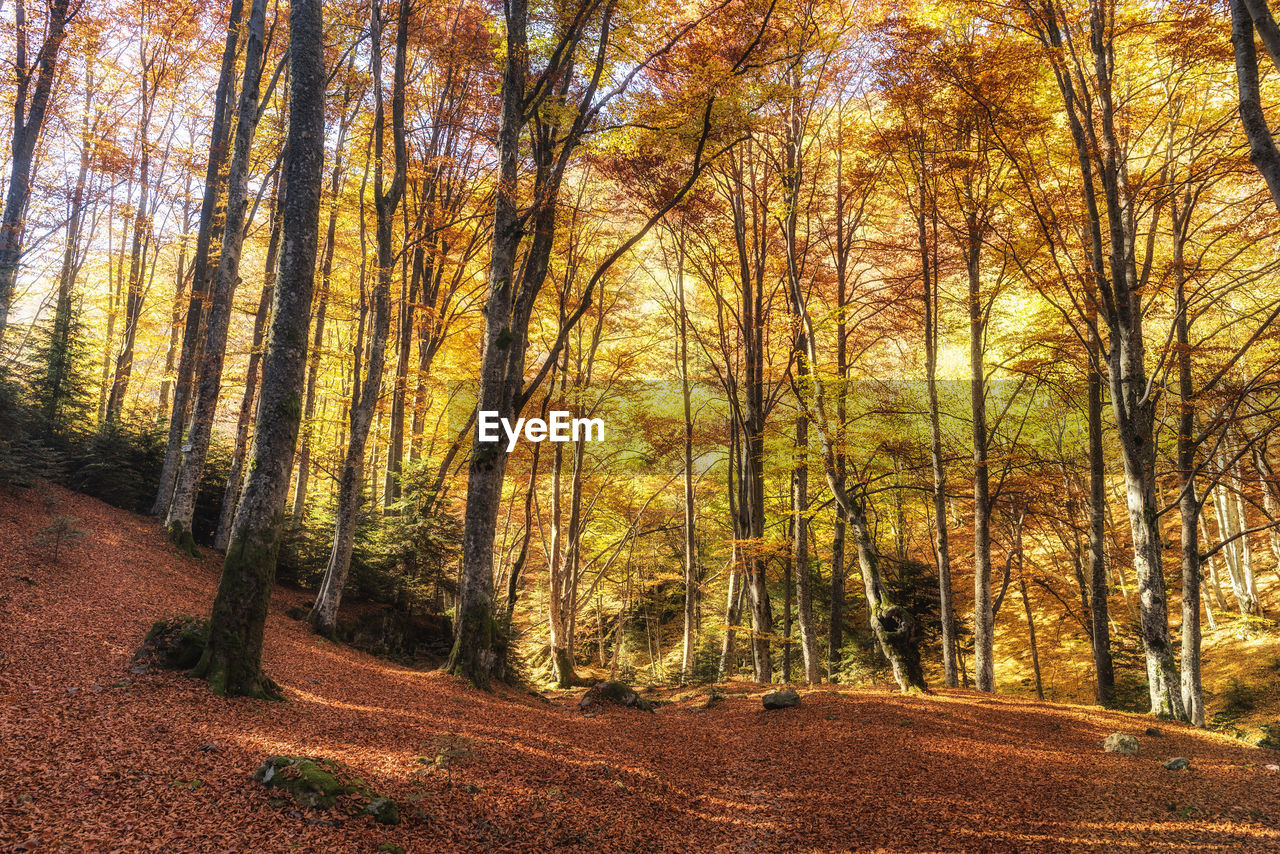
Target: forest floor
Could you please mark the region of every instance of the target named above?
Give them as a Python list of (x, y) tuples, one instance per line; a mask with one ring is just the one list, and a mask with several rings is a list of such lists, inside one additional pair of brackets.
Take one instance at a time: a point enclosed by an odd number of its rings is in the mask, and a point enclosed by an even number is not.
[[(1130, 714), (957, 691), (917, 698), (866, 690), (806, 690), (799, 708), (765, 712), (758, 700), (765, 687), (741, 683), (685, 694), (651, 714), (617, 707), (591, 717), (579, 712), (573, 694), (548, 699), (522, 691), (477, 692), (444, 675), (410, 670), (320, 639), (283, 613), (304, 595), (279, 588), (268, 620), (264, 667), (284, 687), (287, 703), (221, 699), (179, 672), (132, 672), (129, 661), (153, 619), (178, 613), (207, 614), (220, 568), (217, 559), (179, 556), (153, 521), (53, 487), (0, 493), (0, 851), (174, 852), (707, 851), (1280, 851), (1280, 773), (1267, 769), (1280, 755), (1215, 734)], [(249, 775), (272, 754), (324, 756), (347, 764), (377, 791), (396, 799), (405, 821), (388, 827), (367, 818), (282, 804)], [(59, 559), (34, 535), (58, 515), (75, 516), (86, 535), (61, 545)], [(1111, 732), (1134, 733), (1143, 745), (1140, 757), (1102, 753), (1101, 742)], [(1188, 757), (1191, 770), (1165, 771), (1160, 759)]]

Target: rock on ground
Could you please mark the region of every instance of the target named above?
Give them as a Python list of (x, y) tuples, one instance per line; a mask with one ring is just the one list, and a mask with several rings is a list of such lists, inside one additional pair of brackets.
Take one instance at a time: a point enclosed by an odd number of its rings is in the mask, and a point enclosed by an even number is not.
[(607, 703), (620, 705), (652, 712), (653, 705), (641, 697), (632, 689), (623, 683), (615, 681), (599, 682), (586, 691), (579, 703), (579, 709), (586, 711), (599, 708)]
[(783, 689), (785, 690), (770, 693), (765, 695), (762, 699), (763, 706), (766, 710), (770, 710), (794, 707), (799, 706), (801, 701), (797, 692), (792, 689)]
[(1139, 743), (1135, 736), (1119, 733), (1113, 733), (1104, 740), (1103, 747), (1105, 752), (1129, 755), (1138, 755), (1140, 751)]

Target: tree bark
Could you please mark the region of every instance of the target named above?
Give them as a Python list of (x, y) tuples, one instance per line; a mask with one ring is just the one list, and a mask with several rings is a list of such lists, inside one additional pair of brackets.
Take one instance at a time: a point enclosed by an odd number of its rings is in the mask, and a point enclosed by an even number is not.
[(151, 509), (151, 515), (167, 515), (172, 501), (174, 488), (181, 462), (183, 439), (187, 423), (203, 323), (204, 301), (208, 293), (211, 263), (212, 237), (223, 215), (222, 198), (223, 168), (230, 139), (229, 125), (236, 58), (242, 22), (243, 0), (231, 0), (227, 30), (218, 83), (214, 94), (214, 113), (196, 246), (192, 264), (192, 285), (174, 389), (165, 456), (162, 466), (156, 498)]
[(253, 0), (248, 24), (243, 83), (239, 100), (233, 153), (229, 166), (226, 211), (213, 297), (209, 307), (206, 330), (202, 340), (202, 358), (197, 379), (188, 434), (165, 523), (171, 542), (195, 553), (192, 526), (196, 499), (204, 472), (220, 392), (226, 345), (235, 293), (240, 280), (239, 267), (248, 202), (247, 187), (251, 148), (259, 116), (259, 90), (264, 58), (265, 0)]
[(1034, 681), (1037, 699), (1042, 701), (1045, 699), (1040, 666), (1033, 613), (1030, 605), (1025, 578), (1022, 573), (1021, 558), (1019, 558), (1019, 586), (1028, 625), (1029, 642), (1032, 661)]
[(406, 179), (407, 157), (404, 128), (406, 60), (410, 3), (402, 2), (399, 8), (392, 90), (392, 129), (395, 170), (390, 186), (384, 190), (383, 163), (385, 114), (383, 103), (381, 63), (381, 3), (375, 0), (371, 8), (371, 45), (375, 104), (374, 127), (374, 188), (378, 266), (374, 291), (374, 314), (367, 367), (358, 401), (352, 407), (347, 451), (343, 465), (330, 559), (309, 620), (317, 632), (331, 636), (337, 628), (337, 615), (350, 566), (357, 515), (362, 499), (365, 469), (365, 451), (370, 429), (379, 401), (390, 322), (390, 288), (394, 262), (393, 241), (394, 216), (403, 194)]
[[(922, 173), (919, 184), (921, 201), (917, 219), (917, 234), (922, 267), (924, 302), (926, 380), (930, 425), (930, 459), (933, 481), (932, 497), (935, 533), (935, 555), (939, 577), (939, 600), (944, 684), (948, 687), (958, 687), (955, 628), (946, 488), (946, 476), (942, 453), (942, 437), (937, 379), (938, 317), (938, 268), (936, 262), (936, 246), (931, 246), (926, 210), (930, 206), (926, 201), (932, 197)], [(936, 245), (936, 225), (932, 236)], [(931, 206), (936, 211), (936, 202)]]
[(326, 78), (321, 0), (293, 0), (290, 9), (291, 92), (285, 180), (290, 198), (284, 214), (280, 269), (273, 295), (272, 319), (256, 421), (251, 464), (212, 611), (209, 642), (192, 675), (208, 679), (215, 693), (256, 696), (278, 696), (278, 689), (261, 671), (263, 629), (273, 585), (283, 513), (301, 413), (300, 397), (306, 361), (305, 347), (313, 289), (324, 148), (324, 103)]
[(980, 272), (981, 237), (976, 214), (969, 212), (966, 216), (966, 238), (964, 246), (968, 283), (968, 306), (970, 341), (970, 381), (972, 420), (972, 442), (974, 469), (974, 647), (975, 686), (979, 691), (990, 692), (995, 691), (994, 672), (994, 615), (991, 592), (991, 502), (989, 484), (984, 355), (985, 349), (985, 313), (982, 298)]
[(1087, 403), (1089, 479), (1089, 499), (1088, 504), (1091, 643), (1095, 674), (1095, 696), (1101, 706), (1109, 708), (1115, 704), (1115, 676), (1110, 642), (1109, 589), (1105, 551), (1106, 521), (1105, 468), (1102, 431), (1102, 378), (1091, 362), (1087, 367)]
[(694, 666), (696, 609), (698, 597), (698, 582), (696, 540), (696, 510), (694, 501), (693, 446), (693, 424), (688, 353), (688, 319), (684, 280), (685, 258), (685, 230), (682, 222), (677, 237), (676, 297), (677, 325), (677, 356), (681, 386), (683, 426), (684, 566), (684, 594), (681, 673), (683, 679), (689, 679)]
[(321, 266), (321, 279), (314, 322), (314, 330), (308, 362), (301, 438), (291, 515), (294, 526), (300, 523), (305, 512), (307, 494), (312, 465), (312, 436), (316, 405), (321, 352), (323, 348), (338, 216), (338, 192), (340, 188), (343, 164), (343, 147), (348, 126), (345, 110), (350, 91), (348, 86), (344, 90), (344, 117), (338, 133), (330, 184), (330, 205)]
[(1185, 289), (1185, 267), (1183, 257), (1183, 229), (1179, 228), (1179, 210), (1174, 206), (1175, 239), (1174, 255), (1176, 352), (1180, 401), (1178, 428), (1177, 458), (1180, 488), (1178, 504), (1181, 519), (1182, 637), (1180, 684), (1182, 701), (1188, 719), (1196, 726), (1204, 726), (1205, 718), (1201, 671), (1201, 630), (1199, 604), (1201, 596), (1201, 564), (1198, 535), (1201, 506), (1195, 488), (1196, 408), (1191, 366), (1190, 321)]
[[(1250, 0), (1230, 0), (1231, 34), (1239, 96), (1238, 113), (1249, 144), (1249, 157), (1268, 187), (1274, 203), (1280, 209), (1280, 153), (1261, 104), (1259, 74), (1254, 34), (1255, 22), (1250, 13)], [(1262, 21), (1263, 25), (1260, 29), (1266, 37), (1275, 24), (1269, 14)], [(1265, 9), (1267, 5), (1259, 0), (1252, 0), (1253, 4)], [(1269, 49), (1273, 46), (1271, 40), (1265, 40)]]
[(265, 263), (264, 278), (254, 322), (252, 344), (238, 418), (232, 459), (220, 511), (219, 521), (214, 540), (214, 549), (225, 551), (229, 543), (232, 524), (243, 484), (245, 459), (247, 455), (254, 405), (256, 400), (264, 338), (269, 317), (279, 249), (283, 193), (284, 188), (278, 183), (271, 210), (271, 229)]
[(28, 67), (26, 49), (25, 0), (15, 0), (15, 28), (17, 35), (15, 73), (17, 83), (13, 106), (13, 121), (10, 153), (11, 167), (3, 212), (0, 216), (0, 342), (6, 330), (23, 249), (24, 215), (30, 193), (31, 167), (36, 145), (42, 129), (57, 74), (57, 55), (66, 36), (69, 0), (54, 0), (49, 4), (45, 38), (36, 56), (37, 67)]

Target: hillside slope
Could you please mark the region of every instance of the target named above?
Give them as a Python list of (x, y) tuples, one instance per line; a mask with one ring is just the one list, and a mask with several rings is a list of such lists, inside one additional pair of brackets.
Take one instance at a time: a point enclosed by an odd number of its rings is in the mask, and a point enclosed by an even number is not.
[[(1160, 724), (1161, 737), (1144, 735), (1152, 720), (1137, 716), (958, 692), (916, 699), (875, 692), (809, 691), (798, 709), (764, 712), (758, 686), (730, 684), (725, 699), (704, 709), (701, 696), (673, 703), (652, 715), (620, 708), (584, 717), (569, 697), (548, 701), (518, 691), (482, 695), (443, 675), (408, 670), (319, 639), (283, 612), (301, 596), (278, 589), (267, 628), (265, 668), (285, 689), (288, 703), (220, 699), (179, 673), (131, 673), (129, 659), (153, 619), (182, 612), (206, 614), (217, 582), (218, 561), (183, 558), (167, 545), (155, 522), (52, 487), (0, 494), (0, 850), (104, 851), (373, 852), (386, 842), (408, 851), (1084, 851), (1280, 851), (1280, 774), (1267, 769), (1280, 755), (1178, 725)], [(388, 828), (359, 817), (279, 805), (249, 776), (266, 755), (305, 754), (339, 759), (400, 805), (405, 822)], [(63, 546), (59, 561), (33, 536), (58, 515), (76, 517), (86, 536)], [(1140, 758), (1103, 754), (1100, 741), (1113, 731), (1137, 734), (1144, 749)], [(457, 754), (446, 772), (416, 773), (444, 749)], [(1167, 772), (1157, 759), (1187, 756), (1193, 769)]]

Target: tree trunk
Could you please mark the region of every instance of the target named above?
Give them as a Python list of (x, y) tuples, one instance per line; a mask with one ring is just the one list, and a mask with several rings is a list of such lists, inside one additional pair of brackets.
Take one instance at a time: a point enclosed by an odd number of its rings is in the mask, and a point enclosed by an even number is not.
[(947, 506), (945, 470), (942, 455), (942, 437), (939, 400), (937, 387), (938, 305), (938, 270), (930, 244), (925, 213), (926, 186), (923, 175), (920, 182), (921, 208), (917, 218), (917, 233), (922, 266), (924, 300), (926, 380), (930, 423), (930, 458), (933, 480), (933, 501), (935, 536), (935, 554), (939, 578), (939, 598), (944, 685), (957, 688), (956, 643)]
[(285, 176), (289, 197), (284, 216), (280, 269), (273, 295), (272, 318), (254, 434), (252, 461), (212, 611), (209, 641), (192, 675), (208, 679), (215, 693), (256, 696), (278, 696), (278, 689), (261, 671), (262, 636), (275, 575), (275, 564), (301, 411), (299, 403), (306, 361), (305, 346), (313, 289), (324, 148), (325, 67), (321, 0), (293, 0), (289, 11), (291, 76), (290, 109)]
[(248, 201), (247, 186), (251, 149), (259, 115), (259, 87), (263, 65), (266, 0), (253, 0), (248, 24), (243, 84), (238, 104), (234, 149), (229, 167), (226, 212), (214, 289), (202, 345), (203, 357), (197, 377), (189, 430), (165, 523), (171, 542), (196, 553), (191, 528), (200, 482), (203, 476), (219, 397), (234, 295), (240, 280), (239, 265), (244, 236)]
[(184, 432), (186, 428), (203, 323), (204, 301), (208, 292), (211, 268), (212, 236), (218, 227), (224, 211), (222, 204), (223, 168), (230, 139), (229, 124), (237, 50), (242, 22), (243, 0), (231, 0), (227, 31), (218, 82), (214, 98), (214, 112), (199, 225), (193, 262), (191, 291), (174, 389), (165, 456), (162, 465), (156, 498), (151, 509), (151, 515), (168, 515), (181, 462)]
[[(793, 476), (794, 508), (793, 560), (796, 578), (797, 612), (800, 633), (801, 651), (806, 683), (815, 684), (821, 681), (816, 633), (813, 616), (811, 576), (808, 549), (809, 527), (808, 458), (809, 432), (808, 419), (802, 408), (796, 419), (796, 439), (797, 466)], [(802, 385), (807, 371), (803, 359), (798, 369)]]
[(984, 356), (985, 346), (985, 314), (982, 302), (980, 271), (981, 238), (975, 214), (966, 215), (967, 237), (964, 248), (968, 277), (968, 306), (970, 337), (971, 400), (974, 473), (974, 652), (975, 686), (979, 691), (990, 692), (995, 691), (994, 670), (994, 616), (991, 593), (991, 540), (990, 535), (991, 503), (989, 485)]
[(129, 271), (125, 295), (125, 309), (121, 349), (117, 356), (114, 376), (105, 412), (106, 421), (114, 423), (120, 421), (129, 384), (131, 379), (137, 330), (141, 318), (145, 294), (143, 286), (147, 250), (150, 244), (151, 224), (148, 208), (150, 197), (150, 147), (148, 138), (151, 115), (157, 93), (149, 83), (149, 70), (144, 51), (142, 58), (141, 87), (139, 104), (140, 114), (137, 142), (140, 148), (140, 158), (138, 175), (139, 197), (132, 228)]
[(30, 191), (31, 165), (57, 74), (57, 56), (66, 34), (69, 0), (53, 0), (49, 3), (45, 38), (37, 54), (38, 69), (27, 66), (26, 24), (24, 0), (17, 0), (15, 7), (15, 30), (17, 34), (15, 74), (17, 83), (13, 107), (13, 125), (10, 151), (11, 167), (3, 212), (0, 216), (0, 342), (5, 334), (23, 249), (24, 223), (23, 219)]
[(1280, 495), (1280, 482), (1278, 482), (1268, 459), (1266, 438), (1264, 437), (1253, 444), (1252, 456), (1258, 476), (1263, 500), (1263, 509), (1272, 526), (1268, 532), (1269, 542), (1277, 571), (1280, 571), (1280, 523)]
[(1101, 706), (1109, 708), (1115, 704), (1115, 678), (1110, 643), (1110, 623), (1108, 607), (1109, 589), (1105, 551), (1106, 518), (1105, 471), (1102, 431), (1102, 378), (1091, 363), (1088, 368), (1087, 412), (1089, 453), (1089, 554), (1091, 641), (1094, 664), (1096, 699)]
[(693, 423), (690, 386), (688, 370), (688, 320), (684, 281), (685, 249), (685, 231), (682, 223), (677, 239), (677, 264), (675, 280), (678, 318), (677, 356), (681, 386), (683, 425), (684, 565), (684, 595), (681, 674), (683, 679), (689, 679), (695, 663), (695, 627), (698, 587), (696, 540), (696, 510), (694, 502), (693, 443)]
[(725, 616), (725, 632), (722, 639), (718, 668), (718, 678), (722, 681), (737, 671), (736, 640), (736, 628), (740, 617), (739, 604), (741, 597), (740, 549), (737, 539), (738, 492), (735, 480), (739, 435), (738, 420), (731, 415), (729, 419), (730, 440), (726, 468), (726, 493), (730, 519), (734, 527), (735, 539), (731, 542)]
[(1185, 223), (1175, 202), (1173, 214), (1175, 236), (1174, 251), (1176, 353), (1180, 402), (1178, 425), (1177, 459), (1180, 489), (1178, 504), (1181, 520), (1181, 544), (1182, 602), (1181, 697), (1187, 717), (1196, 726), (1203, 727), (1205, 722), (1203, 690), (1201, 679), (1201, 628), (1199, 612), (1201, 569), (1198, 534), (1198, 525), (1201, 509), (1195, 486), (1196, 408), (1191, 364), (1190, 321), (1185, 289), (1185, 265), (1183, 254)]
[(392, 104), (392, 127), (395, 170), (390, 187), (384, 191), (383, 160), (384, 113), (381, 66), (381, 4), (375, 0), (371, 8), (371, 45), (375, 104), (374, 127), (374, 187), (378, 265), (374, 294), (374, 314), (367, 367), (358, 401), (352, 407), (347, 450), (343, 465), (330, 559), (309, 619), (316, 632), (330, 636), (336, 631), (338, 609), (350, 566), (357, 516), (362, 498), (365, 468), (365, 451), (370, 429), (378, 405), (390, 324), (390, 290), (394, 259), (392, 242), (394, 215), (403, 193), (407, 167), (407, 154), (404, 136), (404, 102), (409, 3), (400, 3), (393, 77)]
[(238, 418), (232, 459), (220, 511), (219, 522), (214, 540), (214, 549), (225, 551), (229, 543), (232, 523), (243, 483), (244, 468), (259, 378), (259, 371), (266, 328), (269, 319), (279, 246), (282, 210), (283, 188), (278, 183), (271, 213), (271, 230), (266, 257), (263, 284), (254, 321), (252, 344)]
[(85, 205), (85, 192), (93, 144), (90, 138), (89, 118), (94, 92), (93, 66), (90, 61), (87, 65), (87, 73), (79, 166), (72, 197), (61, 266), (58, 278), (58, 286), (48, 363), (45, 367), (45, 419), (54, 431), (62, 430), (61, 406), (67, 394), (74, 366), (72, 358), (73, 315), (73, 295), (76, 279), (79, 272), (82, 223)]
[(1029, 640), (1033, 669), (1034, 681), (1037, 699), (1042, 701), (1045, 699), (1040, 666), (1033, 613), (1029, 601), (1025, 577), (1022, 573), (1021, 558), (1019, 558), (1019, 586), (1028, 625)]
[(330, 176), (329, 211), (321, 264), (321, 279), (314, 321), (315, 328), (308, 360), (304, 408), (295, 486), (291, 511), (292, 523), (296, 526), (300, 523), (304, 514), (309, 480), (312, 466), (311, 455), (321, 351), (323, 347), (333, 259), (335, 252), (338, 211), (338, 198), (344, 166), (344, 147), (351, 120), (346, 112), (352, 96), (349, 82), (344, 85), (341, 116), (335, 147), (334, 160)]
[(895, 679), (904, 693), (908, 693), (927, 690), (919, 655), (919, 635), (917, 622), (906, 608), (893, 602), (884, 586), (879, 570), (878, 559), (866, 520), (861, 512), (855, 509), (847, 520), (854, 534), (857, 545), (859, 565), (863, 580), (873, 632), (884, 654), (891, 664)]

